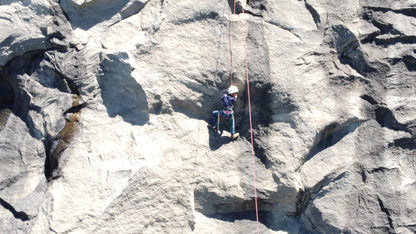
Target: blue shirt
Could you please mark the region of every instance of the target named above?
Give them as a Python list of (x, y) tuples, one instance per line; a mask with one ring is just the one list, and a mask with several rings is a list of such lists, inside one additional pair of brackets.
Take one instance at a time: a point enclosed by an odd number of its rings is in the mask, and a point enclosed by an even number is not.
[(236, 101), (236, 98), (227, 94), (224, 94), (221, 98), (222, 102), (223, 100), (223, 105), (224, 109), (231, 110), (234, 106), (233, 107), (233, 102)]

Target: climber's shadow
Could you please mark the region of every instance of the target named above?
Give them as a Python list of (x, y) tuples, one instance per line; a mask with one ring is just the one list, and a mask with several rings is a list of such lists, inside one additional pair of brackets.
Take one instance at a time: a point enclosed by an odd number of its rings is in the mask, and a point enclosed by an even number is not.
[(229, 135), (230, 135), (230, 133), (226, 131), (223, 130), (229, 125), (227, 124), (222, 124), (221, 122), (220, 127), (220, 131), (214, 131), (209, 125), (207, 128), (209, 132), (209, 142), (210, 148), (211, 150), (215, 150), (219, 149), (222, 145), (230, 143), (232, 140)]

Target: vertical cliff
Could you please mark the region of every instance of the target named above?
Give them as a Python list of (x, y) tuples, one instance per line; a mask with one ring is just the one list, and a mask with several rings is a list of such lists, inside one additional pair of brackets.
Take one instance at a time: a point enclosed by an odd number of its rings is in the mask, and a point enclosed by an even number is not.
[[(255, 163), (260, 233), (416, 233), (416, 1), (354, 0), (345, 2), (316, 0), (260, 0), (238, 1), (234, 13), (234, 0), (193, 1), (149, 0), (0, 0), (0, 232), (21, 233), (256, 233), (256, 220), (249, 126), (245, 52), (247, 48), (254, 135)], [(241, 137), (233, 142), (229, 137), (227, 121), (222, 120), (220, 136), (207, 127), (212, 111), (221, 107), (219, 99), (230, 83), (231, 68), (233, 72), (233, 83), (241, 90), (235, 107), (236, 127)]]

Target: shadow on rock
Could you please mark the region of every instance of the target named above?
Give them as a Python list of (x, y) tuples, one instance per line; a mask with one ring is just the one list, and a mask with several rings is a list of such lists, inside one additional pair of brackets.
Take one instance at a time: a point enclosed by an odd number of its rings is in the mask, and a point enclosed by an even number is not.
[(219, 149), (222, 145), (230, 143), (232, 140), (227, 134), (226, 132), (225, 135), (223, 130), (220, 130), (220, 132), (216, 132), (209, 127), (208, 126), (209, 136), (209, 142), (210, 148), (211, 150), (215, 150)]
[(149, 121), (149, 112), (146, 94), (142, 88), (131, 75), (132, 68), (127, 61), (129, 56), (125, 53), (118, 53), (116, 54), (112, 54), (104, 55), (100, 65), (102, 73), (98, 80), (101, 90), (101, 95), (105, 106), (110, 117), (116, 117), (117, 115), (121, 116), (123, 120), (134, 125), (143, 125)]
[(61, 0), (60, 2), (61, 6), (70, 22), (74, 28), (81, 28), (86, 30), (92, 27), (97, 24), (110, 19), (116, 14), (120, 14), (122, 19), (126, 18), (140, 11), (144, 7), (147, 2), (145, 1), (134, 1), (129, 4), (129, 0), (121, 0), (117, 1), (101, 0), (89, 1), (80, 5), (75, 4), (73, 0)]
[(366, 54), (362, 50), (358, 39), (353, 32), (346, 27), (342, 25), (335, 25), (329, 31), (329, 37), (337, 51), (338, 57), (341, 63), (350, 65), (353, 68), (359, 73), (363, 75), (373, 72), (375, 72), (375, 68), (371, 67)]

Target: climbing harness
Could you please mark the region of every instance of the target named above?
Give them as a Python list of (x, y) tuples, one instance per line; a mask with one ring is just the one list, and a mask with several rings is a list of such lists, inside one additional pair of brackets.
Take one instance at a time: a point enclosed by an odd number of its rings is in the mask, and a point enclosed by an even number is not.
[(233, 114), (233, 111), (225, 110), (221, 111), (225, 114)]

